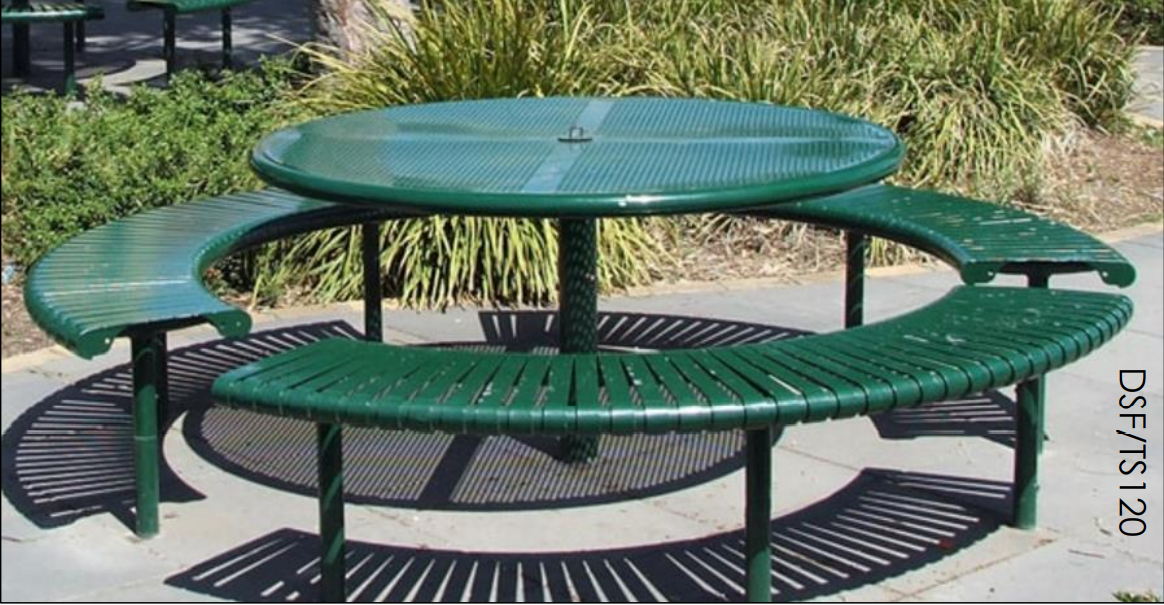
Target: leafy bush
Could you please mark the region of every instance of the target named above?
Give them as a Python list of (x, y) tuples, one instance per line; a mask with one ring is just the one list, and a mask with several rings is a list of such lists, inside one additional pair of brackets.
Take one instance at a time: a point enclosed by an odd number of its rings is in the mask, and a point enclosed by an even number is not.
[(45, 252), (78, 232), (144, 209), (260, 186), (248, 165), (249, 151), (258, 139), (287, 118), (288, 104), (280, 101), (294, 89), (294, 72), (284, 63), (278, 63), (261, 73), (244, 72), (228, 73), (217, 83), (194, 71), (177, 75), (168, 89), (137, 87), (124, 99), (93, 85), (84, 105), (77, 105), (72, 99), (18, 92), (2, 99), (3, 211), (3, 252), (26, 266)]

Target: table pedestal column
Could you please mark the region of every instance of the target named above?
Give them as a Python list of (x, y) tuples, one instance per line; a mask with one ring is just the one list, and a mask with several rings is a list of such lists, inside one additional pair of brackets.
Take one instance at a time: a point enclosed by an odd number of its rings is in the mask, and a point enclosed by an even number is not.
[[(558, 223), (559, 231), (559, 315), (560, 347), (561, 353), (594, 353), (598, 349), (597, 312), (598, 281), (597, 276), (597, 221), (593, 219), (560, 219)], [(567, 436), (560, 439), (560, 459), (569, 463), (592, 461), (598, 456), (598, 437), (580, 436)]]

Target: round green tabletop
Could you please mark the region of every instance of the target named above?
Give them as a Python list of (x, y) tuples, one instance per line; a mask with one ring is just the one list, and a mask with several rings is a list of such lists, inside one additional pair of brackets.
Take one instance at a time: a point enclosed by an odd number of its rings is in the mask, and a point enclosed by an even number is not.
[(270, 183), (306, 195), (343, 202), (388, 205), (421, 213), (570, 218), (732, 211), (842, 191), (882, 179), (896, 171), (905, 154), (901, 141), (889, 130), (858, 119), (816, 110), (750, 103), (688, 99), (638, 98), (524, 98), (433, 103), (359, 112), (313, 121), (270, 134), (255, 149), (251, 162), (259, 175)]

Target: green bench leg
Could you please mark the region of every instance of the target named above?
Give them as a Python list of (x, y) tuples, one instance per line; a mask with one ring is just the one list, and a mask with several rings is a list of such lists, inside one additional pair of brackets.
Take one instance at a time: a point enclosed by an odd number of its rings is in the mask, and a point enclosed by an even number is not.
[[(1046, 375), (1035, 377), (1019, 384), (1016, 388), (1016, 428), (1013, 513), (1012, 522), (1015, 527), (1029, 530), (1037, 525), (1038, 457), (1042, 453), (1046, 439), (1046, 409), (1045, 401)], [(1046, 289), (1049, 285), (1049, 273), (1035, 272), (1028, 275), (1028, 287)]]
[(771, 452), (773, 440), (773, 428), (746, 431), (746, 541), (745, 550), (746, 554), (747, 602), (772, 602), (772, 570), (770, 546), (770, 520), (772, 500), (772, 469)]
[(230, 6), (222, 10), (221, 16), (222, 38), (222, 63), (223, 69), (231, 69), (233, 65), (232, 25), (232, 15)]
[(320, 560), (321, 582), (321, 602), (344, 602), (346, 598), (345, 579), (345, 552), (342, 448), (342, 425), (319, 423), (317, 427), (320, 534), (321, 543)]
[(12, 26), (13, 38), (13, 64), (14, 74), (18, 77), (27, 77), (31, 72), (30, 39), (30, 29), (28, 24), (15, 24)]
[(163, 57), (165, 62), (167, 83), (177, 68), (176, 47), (176, 12), (169, 10), (165, 10), (163, 16)]
[(869, 237), (862, 233), (849, 230), (846, 234), (846, 264), (845, 287), (845, 329), (863, 325), (863, 308), (866, 255)]
[(1016, 432), (1012, 522), (1016, 528), (1029, 529), (1035, 527), (1037, 522), (1038, 469), (1039, 444), (1042, 440), (1042, 433), (1039, 419), (1043, 386), (1042, 381), (1036, 379), (1020, 383), (1017, 388), (1016, 407)]
[[(1038, 453), (1042, 453), (1047, 439), (1046, 422), (1045, 389), (1046, 376), (1040, 376), (1031, 380), (1038, 381), (1038, 424), (1039, 434), (1041, 437), (1038, 441)], [(1050, 275), (1043, 272), (1035, 272), (1028, 275), (1028, 287), (1045, 289), (1049, 287), (1049, 283)]]
[(131, 342), (133, 382), (133, 424), (136, 489), (136, 509), (135, 532), (139, 538), (148, 538), (157, 534), (159, 526), (158, 504), (160, 488), (159, 471), (158, 404), (159, 341), (153, 334), (133, 335)]
[[(598, 350), (597, 277), (597, 221), (593, 219), (560, 219), (558, 223), (559, 233), (559, 298), (560, 350), (564, 353), (592, 353)], [(564, 436), (559, 441), (561, 460), (570, 463), (588, 462), (598, 458), (599, 438), (588, 436)]]
[(67, 21), (63, 23), (64, 31), (64, 46), (63, 51), (64, 67), (64, 77), (63, 92), (67, 95), (73, 94), (76, 90), (75, 59), (75, 23), (71, 21)]
[(380, 258), (380, 223), (365, 223), (362, 227), (362, 253), (364, 292), (364, 336), (366, 341), (379, 342), (383, 341), (382, 304), (382, 292)]

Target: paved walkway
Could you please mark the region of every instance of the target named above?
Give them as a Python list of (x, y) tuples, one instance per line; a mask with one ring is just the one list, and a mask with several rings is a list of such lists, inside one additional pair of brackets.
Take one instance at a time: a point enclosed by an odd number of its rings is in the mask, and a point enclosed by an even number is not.
[(1164, 47), (1155, 46), (1153, 47), (1141, 47), (1137, 53), (1135, 67), (1137, 72), (1136, 97), (1129, 106), (1129, 111), (1158, 126), (1164, 127)]
[[(1115, 590), (1163, 591), (1164, 433), (1160, 402), (1164, 392), (1164, 238), (1157, 232), (1118, 245), (1139, 269), (1134, 322), (1117, 340), (1087, 359), (1052, 375), (1048, 397), (1050, 439), (1043, 460), (1040, 529), (1026, 533), (1006, 527), (1014, 405), (997, 394), (886, 416), (788, 428), (776, 444), (774, 539), (781, 599), (868, 600), (1109, 600)], [(358, 309), (343, 307), (265, 315), (248, 341), (223, 344), (202, 328), (171, 337), (175, 417), (164, 444), (163, 533), (140, 544), (127, 528), (132, 467), (128, 449), (126, 348), (93, 363), (54, 353), (6, 361), (3, 378), (2, 592), (10, 600), (310, 600), (315, 527), (311, 427), (207, 406), (205, 388), (216, 372), (254, 350), (287, 348), (297, 341), (358, 326)], [(348, 431), (349, 536), (354, 542), (350, 567), (356, 600), (455, 599), (713, 600), (738, 597), (743, 576), (738, 561), (743, 491), (738, 435), (608, 439), (604, 460), (592, 466), (564, 467), (552, 461), (542, 440), (480, 439)], [(769, 338), (792, 328), (816, 331), (838, 329), (841, 306), (838, 282), (604, 300), (606, 313), (648, 316), (640, 336), (647, 344), (680, 346), (688, 339)], [(1148, 370), (1148, 472), (1143, 476), (1149, 531), (1137, 539), (1118, 534), (1119, 449), (1128, 445), (1117, 406), (1119, 369)], [(389, 312), (389, 338), (398, 341), (538, 342), (551, 320), (545, 314), (456, 311), (445, 313)], [(957, 281), (948, 270), (873, 278), (868, 290), (872, 319), (897, 314), (933, 299)], [(1094, 277), (1062, 279), (1057, 286), (1103, 288)]]

